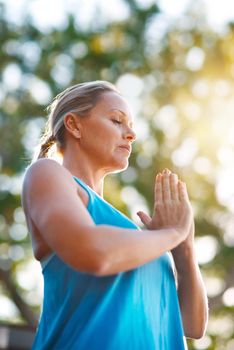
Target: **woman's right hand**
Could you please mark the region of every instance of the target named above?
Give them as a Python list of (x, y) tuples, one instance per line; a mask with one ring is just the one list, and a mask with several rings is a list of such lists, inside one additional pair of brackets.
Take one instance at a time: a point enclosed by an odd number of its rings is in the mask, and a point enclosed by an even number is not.
[(154, 208), (152, 218), (149, 217), (146, 213), (142, 212), (137, 213), (143, 223), (148, 229), (153, 230), (157, 229), (174, 228), (185, 240), (188, 235), (193, 221), (193, 217), (192, 208), (189, 199), (185, 183), (179, 180), (176, 174), (172, 173), (166, 168), (162, 173), (157, 175), (155, 182), (155, 195)]

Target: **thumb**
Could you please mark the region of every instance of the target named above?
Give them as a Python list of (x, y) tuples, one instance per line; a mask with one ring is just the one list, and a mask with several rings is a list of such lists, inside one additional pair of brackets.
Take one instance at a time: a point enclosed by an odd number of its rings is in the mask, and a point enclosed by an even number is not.
[(148, 228), (149, 224), (150, 226), (151, 220), (152, 220), (150, 216), (142, 211), (138, 211), (140, 212), (137, 212), (137, 214), (141, 220), (144, 225)]

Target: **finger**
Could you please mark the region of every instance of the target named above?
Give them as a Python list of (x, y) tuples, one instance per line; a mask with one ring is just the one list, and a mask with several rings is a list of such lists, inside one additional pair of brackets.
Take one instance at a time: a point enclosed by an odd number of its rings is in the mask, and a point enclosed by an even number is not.
[(178, 182), (179, 198), (182, 201), (189, 201), (189, 199), (187, 191), (186, 184), (184, 182), (180, 181)]
[(149, 226), (151, 222), (151, 217), (147, 214), (141, 211), (137, 212), (137, 214), (141, 220), (143, 224), (147, 227), (149, 227)]
[(171, 198), (176, 201), (177, 200), (179, 199), (178, 186), (178, 178), (177, 174), (171, 173), (170, 176), (170, 184), (171, 194)]
[(162, 181), (162, 189), (163, 201), (166, 202), (170, 201), (171, 197), (170, 184), (169, 176), (170, 178), (170, 173), (167, 169), (163, 172)]
[(162, 202), (162, 176), (160, 172), (156, 177), (155, 185), (155, 189), (154, 198), (155, 204), (161, 204)]

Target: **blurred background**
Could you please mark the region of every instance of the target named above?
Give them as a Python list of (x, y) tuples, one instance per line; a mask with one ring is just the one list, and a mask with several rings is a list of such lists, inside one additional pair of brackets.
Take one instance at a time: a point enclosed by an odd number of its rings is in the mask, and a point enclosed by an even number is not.
[(134, 145), (129, 167), (126, 171), (107, 177), (105, 185), (105, 198), (140, 224), (135, 212), (142, 210), (152, 213), (154, 176), (165, 167), (177, 172), (187, 184), (195, 215), (196, 227), (196, 250), (209, 298), (210, 317), (206, 335), (200, 340), (188, 341), (189, 349), (234, 350), (234, 140), (234, 8), (231, 1), (147, 0), (30, 0), (0, 0), (0, 240), (0, 323), (35, 327), (39, 316), (43, 287), (40, 265), (33, 257), (20, 197), (24, 172), (29, 163), (45, 122), (47, 106), (55, 95), (70, 85), (85, 81), (100, 79), (114, 82), (130, 103), (135, 117), (135, 127), (138, 138)]

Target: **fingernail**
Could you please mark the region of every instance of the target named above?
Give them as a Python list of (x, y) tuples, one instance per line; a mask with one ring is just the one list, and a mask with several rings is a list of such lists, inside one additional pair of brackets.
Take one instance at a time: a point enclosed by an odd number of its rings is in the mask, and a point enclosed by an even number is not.
[(168, 170), (166, 167), (165, 172), (168, 174), (170, 174), (169, 168)]

